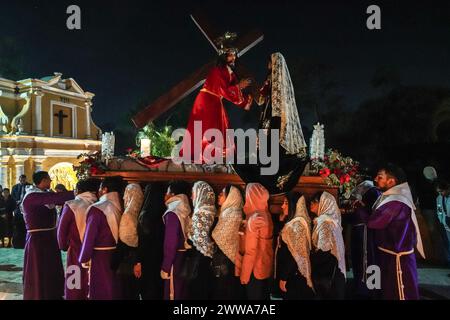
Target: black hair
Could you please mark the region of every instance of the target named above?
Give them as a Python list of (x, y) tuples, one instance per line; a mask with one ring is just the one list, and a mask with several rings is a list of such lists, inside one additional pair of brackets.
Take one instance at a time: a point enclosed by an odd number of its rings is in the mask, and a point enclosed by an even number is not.
[(22, 174), (19, 176), (19, 180), (21, 178), (26, 178), (28, 177), (24, 174)]
[(6, 191), (10, 192), (10, 189), (8, 188), (3, 188), (2, 191)]
[(320, 199), (323, 193), (323, 191), (319, 191), (317, 192), (311, 197), (310, 202), (320, 202)]
[(151, 237), (152, 241), (155, 245), (151, 248), (155, 249), (153, 253), (159, 260), (163, 253), (164, 229), (164, 225), (162, 217), (166, 209), (164, 199), (165, 191), (167, 187), (166, 183), (162, 182), (152, 182), (145, 187), (144, 194), (144, 202), (142, 206), (142, 209), (139, 215), (139, 223), (138, 232), (141, 232), (147, 236)]
[(241, 194), (241, 196), (243, 196), (242, 191), (240, 187), (234, 184), (229, 184), (224, 187), (225, 196), (228, 196), (230, 192), (231, 188), (231, 187), (235, 187)]
[(286, 221), (288, 222), (289, 221), (294, 217), (296, 213), (296, 209), (297, 203), (300, 198), (302, 195), (301, 193), (297, 192), (290, 192), (285, 195), (288, 201), (288, 213)]
[(405, 171), (400, 167), (396, 165), (391, 163), (387, 163), (386, 165), (379, 167), (379, 171), (383, 170), (389, 176), (395, 179), (396, 181), (396, 185), (401, 184), (407, 181), (407, 179)]
[(171, 181), (168, 186), (170, 189), (171, 193), (175, 194), (173, 195), (183, 194), (187, 195), (189, 198), (190, 194), (191, 188), (190, 184), (185, 181)]
[(107, 188), (109, 193), (110, 192), (118, 192), (122, 196), (126, 185), (126, 181), (120, 176), (112, 176), (110, 177), (105, 177), (101, 183), (101, 187), (103, 188)]
[(57, 184), (54, 189), (56, 190), (67, 191), (68, 191), (66, 187), (62, 184)]
[(48, 172), (44, 171), (38, 171), (33, 174), (33, 182), (36, 186), (40, 184), (44, 178), (50, 178)]
[(450, 187), (450, 185), (448, 181), (444, 179), (440, 178), (438, 178), (435, 182), (435, 188), (439, 188), (441, 190), (448, 190)]
[[(216, 62), (216, 66), (223, 67), (227, 66), (227, 60), (228, 54), (231, 52), (226, 52), (218, 56)], [(235, 71), (233, 67), (231, 65), (230, 68), (232, 68), (233, 71)], [(238, 57), (236, 53), (236, 62), (238, 58)]]
[(89, 178), (87, 179), (81, 180), (77, 183), (76, 188), (78, 192), (78, 193), (91, 192), (97, 192), (99, 188), (101, 181), (98, 179), (93, 178)]

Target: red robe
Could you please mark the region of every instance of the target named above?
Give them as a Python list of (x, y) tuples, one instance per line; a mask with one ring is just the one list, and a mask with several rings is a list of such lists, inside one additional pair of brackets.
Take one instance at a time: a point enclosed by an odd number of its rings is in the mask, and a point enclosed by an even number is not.
[[(188, 121), (187, 131), (190, 135), (190, 139), (184, 139), (180, 155), (183, 156), (183, 151), (188, 152), (190, 147), (190, 152), (191, 156), (185, 155), (186, 158), (197, 162), (205, 163), (203, 152), (211, 141), (203, 137), (206, 130), (214, 128), (219, 130), (222, 134), (223, 140), (223, 153), (235, 150), (233, 142), (229, 142), (230, 149), (226, 151), (226, 131), (229, 127), (229, 120), (225, 109), (222, 102), (223, 98), (240, 107), (246, 107), (249, 102), (249, 96), (243, 94), (238, 85), (238, 80), (235, 74), (226, 66), (215, 66), (210, 72), (207, 77), (203, 87), (197, 96)], [(194, 121), (201, 121), (201, 129), (196, 137), (194, 135)], [(201, 147), (196, 147), (199, 149), (194, 151), (194, 145), (198, 144), (201, 140)], [(210, 155), (214, 156), (216, 152), (212, 151)]]

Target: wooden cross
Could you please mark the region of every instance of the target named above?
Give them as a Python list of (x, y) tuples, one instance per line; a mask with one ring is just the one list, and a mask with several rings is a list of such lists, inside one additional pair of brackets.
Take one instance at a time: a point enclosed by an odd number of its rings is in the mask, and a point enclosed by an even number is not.
[[(170, 109), (179, 102), (201, 86), (204, 82), (209, 71), (215, 64), (215, 60), (207, 63), (198, 69), (161, 96), (148, 106), (136, 114), (132, 119), (134, 125), (138, 128), (142, 128), (151, 121), (157, 118), (162, 114)], [(244, 36), (237, 39), (234, 46), (238, 49), (238, 58), (244, 54), (257, 44), (263, 40), (264, 36), (259, 30), (252, 30)], [(191, 14), (191, 18), (216, 51), (218, 53), (218, 49), (213, 40), (222, 34), (216, 32), (208, 23), (204, 16), (201, 13)], [(238, 63), (237, 68), (238, 73), (242, 74), (247, 72)]]
[(69, 117), (68, 116), (64, 114), (65, 113), (61, 110), (53, 116), (58, 117), (59, 125), (59, 134), (62, 135), (64, 131), (63, 130), (64, 117), (65, 118)]

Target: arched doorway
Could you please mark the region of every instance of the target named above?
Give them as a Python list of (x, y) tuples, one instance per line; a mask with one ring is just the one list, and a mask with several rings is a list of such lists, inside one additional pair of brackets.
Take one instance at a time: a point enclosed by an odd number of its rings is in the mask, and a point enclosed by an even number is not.
[(57, 164), (50, 168), (49, 174), (52, 180), (51, 187), (53, 190), (57, 184), (62, 184), (69, 190), (74, 190), (78, 181), (75, 171), (73, 169), (73, 164), (67, 162), (57, 163)]

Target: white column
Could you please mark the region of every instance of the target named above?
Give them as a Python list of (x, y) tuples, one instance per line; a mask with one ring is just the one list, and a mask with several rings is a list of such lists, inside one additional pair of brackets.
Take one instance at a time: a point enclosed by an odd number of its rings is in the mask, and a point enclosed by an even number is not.
[(43, 161), (48, 157), (35, 156), (32, 158), (34, 162), (34, 172), (41, 171), (43, 170)]
[(34, 92), (36, 98), (35, 102), (34, 117), (35, 121), (34, 126), (34, 134), (38, 136), (42, 136), (44, 135), (42, 129), (42, 101), (43, 93), (39, 91)]
[(17, 159), (15, 165), (16, 172), (15, 181), (19, 181), (19, 179), (20, 175), (24, 174), (24, 162), (22, 161), (21, 163), (17, 163)]
[(0, 162), (0, 185), (4, 188), (8, 188), (10, 187), (8, 181), (9, 172), (8, 163), (8, 159), (1, 159)]
[(85, 101), (86, 113), (86, 133), (85, 137), (86, 139), (90, 139), (91, 137), (91, 109), (92, 103), (91, 101), (87, 101), (86, 103)]

